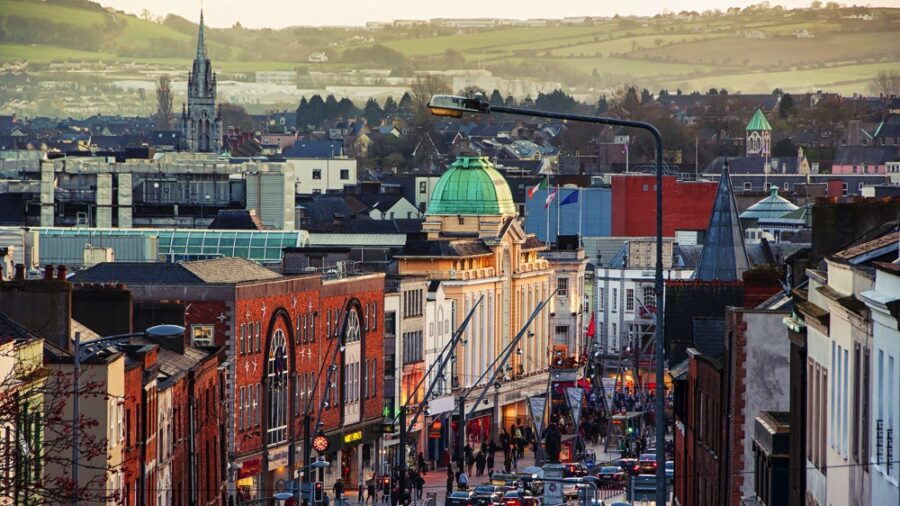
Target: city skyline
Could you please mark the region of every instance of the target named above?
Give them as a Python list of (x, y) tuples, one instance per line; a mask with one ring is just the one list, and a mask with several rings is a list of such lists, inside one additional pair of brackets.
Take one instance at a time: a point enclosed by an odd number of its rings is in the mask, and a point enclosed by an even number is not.
[[(268, 10), (236, 0), (226, 0), (182, 2), (175, 0), (159, 0), (151, 4), (137, 0), (99, 0), (101, 5), (138, 15), (146, 8), (153, 16), (179, 15), (196, 23), (202, 5), (205, 10), (205, 23), (212, 28), (232, 27), (237, 22), (247, 28), (281, 28), (292, 26), (361, 26), (367, 23), (400, 19), (461, 18), (509, 18), (514, 19), (545, 18), (554, 19), (579, 16), (608, 17), (616, 15), (651, 16), (665, 11), (678, 12), (684, 10), (700, 12), (711, 9), (725, 10), (731, 7), (744, 7), (760, 3), (750, 0), (724, 2), (713, 0), (680, 0), (666, 1), (656, 0), (610, 5), (588, 0), (568, 0), (549, 8), (547, 3), (536, 0), (496, 0), (487, 4), (474, 0), (457, 0), (451, 7), (433, 3), (412, 3), (395, 0), (371, 3), (360, 0), (348, 0), (341, 9), (335, 9), (332, 3), (315, 0), (298, 3), (287, 0), (265, 0)], [(771, 3), (789, 8), (808, 7), (811, 2), (806, 0), (788, 0)], [(900, 2), (893, 0), (874, 0), (865, 4), (872, 7), (900, 7)]]

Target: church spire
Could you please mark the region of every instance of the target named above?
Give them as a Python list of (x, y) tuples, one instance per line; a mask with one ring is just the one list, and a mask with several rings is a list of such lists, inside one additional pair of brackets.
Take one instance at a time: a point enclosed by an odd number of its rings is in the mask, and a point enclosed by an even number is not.
[(204, 61), (208, 59), (206, 45), (205, 40), (203, 11), (201, 7), (199, 26), (197, 44), (197, 50), (195, 59), (200, 61)]
[(749, 262), (743, 239), (743, 231), (740, 223), (733, 192), (728, 165), (726, 160), (722, 170), (720, 181), (699, 263), (694, 273), (693, 279), (705, 281), (719, 280), (723, 281), (740, 280), (744, 271), (749, 270)]

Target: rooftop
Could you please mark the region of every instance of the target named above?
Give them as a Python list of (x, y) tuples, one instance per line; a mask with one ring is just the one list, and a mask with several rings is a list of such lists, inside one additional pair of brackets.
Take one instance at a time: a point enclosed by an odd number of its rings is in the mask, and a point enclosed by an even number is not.
[(770, 190), (770, 195), (763, 199), (752, 205), (739, 215), (741, 219), (750, 219), (779, 218), (784, 216), (788, 213), (797, 210), (798, 206), (779, 196), (777, 187), (772, 186)]
[(427, 211), (427, 215), (516, 215), (517, 213), (510, 189), (504, 177), (498, 172), (486, 157), (459, 157), (440, 178), (436, 184)]

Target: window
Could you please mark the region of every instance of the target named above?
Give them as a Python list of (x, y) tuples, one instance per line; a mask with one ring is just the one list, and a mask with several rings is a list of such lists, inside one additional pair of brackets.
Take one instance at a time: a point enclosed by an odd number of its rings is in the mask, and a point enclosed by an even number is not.
[(643, 294), (641, 303), (649, 310), (651, 308), (655, 308), (656, 305), (655, 300), (655, 287), (651, 286), (644, 286), (642, 292)]
[(372, 324), (372, 328), (373, 330), (377, 329), (378, 313), (378, 307), (377, 302), (374, 302), (373, 305)]
[(331, 310), (326, 310), (326, 337), (330, 339), (331, 331)]
[(385, 313), (384, 326), (384, 335), (395, 335), (396, 331), (396, 313), (392, 311)]
[(256, 346), (255, 351), (260, 353), (261, 349), (261, 322), (257, 320), (256, 325)]
[(246, 324), (242, 323), (239, 330), (239, 344), (240, 354), (246, 354), (245, 342), (246, 328)]
[(618, 303), (618, 289), (614, 288), (612, 290), (612, 312), (616, 312), (617, 311)]
[(561, 325), (557, 325), (555, 328), (555, 332), (556, 338), (555, 342), (558, 344), (563, 344), (567, 343), (568, 339), (569, 330), (569, 326)]
[(419, 181), (419, 193), (422, 194), (426, 194), (427, 192), (427, 184), (425, 181), (421, 181), (420, 183)]
[[(860, 380), (861, 382), (861, 348), (859, 343), (854, 343), (853, 358), (853, 388), (854, 400), (852, 408), (853, 410), (853, 420), (860, 420), (861, 402), (862, 401)], [(859, 463), (859, 438), (860, 432), (859, 427), (851, 433), (851, 454), (854, 461)]]
[(846, 183), (842, 183), (842, 195), (844, 196), (848, 195), (848, 184)]
[(287, 432), (287, 399), (288, 385), (286, 344), (283, 332), (279, 328), (273, 335), (267, 362), (267, 408), (269, 412), (267, 418), (267, 442), (272, 445), (286, 440)]
[(341, 180), (349, 180), (349, 170), (347, 169), (340, 169), (340, 176), (339, 176)]
[(568, 297), (568, 278), (561, 277), (557, 279), (557, 295), (561, 297)]
[(316, 188), (312, 190), (312, 194), (315, 195), (320, 195), (322, 192), (322, 190), (318, 188)]
[(403, 360), (404, 364), (422, 361), (423, 359), (423, 335), (422, 331), (415, 331), (404, 333), (402, 337), (403, 355)]
[(750, 182), (745, 182), (744, 181), (743, 186), (744, 191), (748, 191), (752, 190), (752, 183)]
[(214, 325), (192, 325), (192, 346), (210, 346), (213, 344), (214, 330)]
[(783, 188), (785, 192), (789, 192), (790, 190), (790, 183), (788, 182), (784, 182), (783, 184)]
[(312, 179), (315, 180), (321, 180), (322, 173), (321, 169), (313, 169), (312, 172)]
[(344, 341), (344, 344), (360, 341), (361, 331), (358, 311), (354, 309), (349, 311)]
[(238, 430), (243, 431), (245, 426), (244, 409), (243, 411), (245, 392), (245, 387), (240, 387), (239, 391), (238, 414)]
[(423, 304), (422, 290), (408, 290), (403, 292), (404, 314), (404, 318), (422, 316)]
[(604, 310), (606, 306), (605, 301), (605, 289), (600, 287), (599, 292), (599, 305), (598, 310)]
[(625, 289), (625, 295), (626, 311), (630, 312), (634, 312), (634, 289)]
[(309, 342), (311, 343), (315, 342), (316, 330), (316, 326), (317, 312), (314, 312), (309, 315), (309, 321), (308, 319), (309, 327)]

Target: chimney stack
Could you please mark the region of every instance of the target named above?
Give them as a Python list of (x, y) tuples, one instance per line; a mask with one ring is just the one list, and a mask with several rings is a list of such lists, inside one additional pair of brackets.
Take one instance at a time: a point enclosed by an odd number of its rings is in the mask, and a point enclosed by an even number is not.
[(67, 279), (67, 266), (65, 265), (59, 265), (57, 269), (57, 280), (61, 280), (64, 281)]
[(15, 265), (15, 280), (25, 280), (25, 265), (20, 263)]
[(46, 266), (45, 264), (45, 269), (43, 275), (43, 279), (46, 280), (53, 280), (54, 266), (53, 264), (47, 264)]

